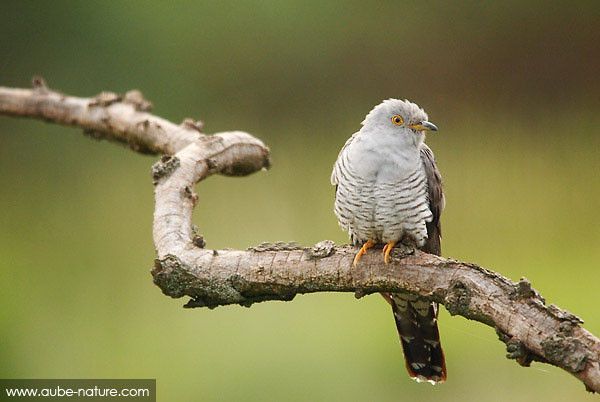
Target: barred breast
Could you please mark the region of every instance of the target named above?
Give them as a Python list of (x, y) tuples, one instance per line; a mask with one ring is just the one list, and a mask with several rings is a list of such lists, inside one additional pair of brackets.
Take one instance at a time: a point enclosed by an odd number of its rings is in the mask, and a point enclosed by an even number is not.
[(417, 247), (422, 247), (427, 238), (426, 222), (430, 222), (433, 216), (429, 208), (427, 196), (427, 179), (420, 158), (412, 170), (400, 171), (393, 175), (379, 174), (384, 167), (386, 161), (381, 161), (381, 166), (367, 173), (349, 157), (349, 153), (343, 149), (335, 164), (332, 179), (337, 184), (334, 210), (340, 226), (349, 233), (354, 244), (360, 244), (368, 240), (384, 243), (391, 241), (397, 241), (407, 236), (414, 242)]

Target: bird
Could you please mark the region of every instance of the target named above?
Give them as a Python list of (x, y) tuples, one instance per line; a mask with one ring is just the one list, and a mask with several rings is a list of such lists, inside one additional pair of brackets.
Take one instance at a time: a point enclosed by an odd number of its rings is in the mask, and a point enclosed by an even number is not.
[[(387, 99), (373, 108), (366, 116), (360, 129), (347, 140), (339, 153), (331, 175), (331, 182), (335, 187), (334, 212), (341, 227), (348, 233), (353, 245), (360, 247), (353, 260), (353, 266), (359, 266), (361, 258), (370, 248), (383, 246), (383, 258), (385, 265), (391, 261), (391, 253), (395, 246), (441, 255), (441, 231), (440, 216), (445, 205), (441, 176), (435, 162), (434, 154), (424, 141), (426, 132), (437, 131), (437, 126), (429, 121), (427, 113), (417, 105), (407, 100)], [(391, 306), (404, 354), (406, 367), (410, 377), (419, 382), (440, 383), (446, 380), (446, 367), (437, 324), (438, 304), (422, 299), (410, 293), (380, 293)]]

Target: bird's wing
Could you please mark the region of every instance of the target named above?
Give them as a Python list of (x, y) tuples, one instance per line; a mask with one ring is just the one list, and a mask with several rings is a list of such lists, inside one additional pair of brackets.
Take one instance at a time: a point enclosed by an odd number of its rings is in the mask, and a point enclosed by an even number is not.
[(445, 200), (443, 192), (441, 175), (436, 165), (433, 153), (427, 145), (423, 143), (420, 153), (423, 166), (426, 173), (428, 192), (429, 207), (433, 215), (432, 221), (427, 223), (428, 240), (421, 250), (436, 255), (441, 255), (441, 226), (440, 217), (445, 205)]
[[(419, 381), (424, 380), (434, 383), (446, 381), (446, 368), (444, 355), (441, 345), (437, 322), (438, 304), (419, 299), (415, 296), (404, 293), (394, 293), (392, 294), (383, 294), (385, 299), (392, 305), (394, 316), (404, 353), (409, 375)], [(432, 150), (423, 143), (420, 152), (423, 167), (426, 173), (429, 207), (433, 215), (431, 222), (427, 222), (428, 239), (421, 249), (428, 253), (441, 255), (441, 235), (440, 216), (444, 206), (444, 199), (441, 176), (436, 166)]]
[(356, 132), (348, 139), (340, 151), (337, 158), (332, 171), (331, 178), (331, 184), (337, 186), (339, 182), (340, 167), (342, 157), (350, 144), (357, 138), (358, 132)]

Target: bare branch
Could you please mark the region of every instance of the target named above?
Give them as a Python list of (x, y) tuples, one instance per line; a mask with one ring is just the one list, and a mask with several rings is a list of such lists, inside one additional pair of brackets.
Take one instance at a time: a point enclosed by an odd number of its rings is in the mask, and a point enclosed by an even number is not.
[(198, 130), (201, 125), (189, 123), (194, 121), (187, 118), (180, 126), (148, 113), (152, 106), (136, 89), (121, 95), (110, 92), (103, 92), (92, 98), (82, 98), (65, 95), (47, 88), (43, 79), (36, 77), (33, 81), (34, 89), (21, 89), (0, 87), (0, 114), (18, 117), (29, 117), (59, 124), (82, 128), (85, 133), (96, 139), (106, 139), (127, 144), (133, 151), (154, 154), (173, 154), (203, 136)]
[(106, 138), (134, 145), (133, 149), (168, 154), (153, 166), (155, 189), (154, 241), (158, 256), (152, 273), (156, 284), (170, 297), (192, 297), (185, 307), (214, 307), (231, 304), (249, 306), (256, 302), (271, 300), (291, 300), (298, 294), (328, 291), (354, 292), (357, 297), (376, 292), (406, 291), (445, 305), (449, 312), (494, 327), (507, 348), (509, 357), (526, 366), (535, 361), (545, 362), (561, 367), (581, 380), (589, 391), (600, 392), (600, 340), (581, 327), (579, 317), (546, 303), (525, 278), (515, 283), (498, 274), (475, 265), (418, 252), (407, 256), (395, 256), (393, 263), (385, 266), (378, 252), (371, 252), (362, 259), (358, 268), (351, 267), (355, 250), (349, 246), (336, 246), (328, 240), (307, 248), (291, 243), (262, 244), (247, 250), (206, 250), (203, 239), (193, 232), (192, 212), (197, 200), (192, 186), (211, 174), (245, 175), (269, 166), (269, 150), (261, 141), (244, 132), (221, 133), (210, 136), (198, 134), (198, 124), (188, 122), (180, 127), (140, 109), (141, 96), (135, 96), (137, 105), (117, 95), (102, 95), (92, 99), (74, 98), (48, 90), (42, 82), (32, 90), (0, 88), (0, 114), (32, 117), (91, 130)]

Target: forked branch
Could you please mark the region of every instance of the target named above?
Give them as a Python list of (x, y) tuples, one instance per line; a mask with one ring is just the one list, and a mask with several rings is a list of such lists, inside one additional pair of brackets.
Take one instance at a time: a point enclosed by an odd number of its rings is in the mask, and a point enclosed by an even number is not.
[(214, 307), (232, 304), (248, 306), (257, 302), (272, 300), (291, 300), (298, 294), (329, 291), (354, 292), (357, 297), (376, 292), (407, 291), (445, 305), (449, 312), (494, 327), (507, 347), (509, 357), (526, 366), (535, 360), (559, 366), (580, 379), (589, 391), (600, 392), (600, 340), (580, 326), (582, 322), (578, 317), (544, 301), (525, 279), (515, 283), (500, 275), (476, 265), (417, 252), (408, 256), (396, 256), (392, 264), (384, 266), (378, 253), (367, 254), (356, 269), (351, 266), (355, 249), (348, 246), (336, 246), (330, 241), (323, 241), (311, 247), (279, 242), (251, 247), (247, 250), (209, 250), (204, 248), (204, 241), (193, 229), (192, 212), (197, 200), (193, 189), (195, 184), (213, 173), (236, 176), (246, 175), (269, 166), (269, 150), (261, 141), (244, 132), (231, 132), (208, 135), (200, 133), (201, 125), (189, 118), (179, 126), (148, 113), (150, 104), (135, 90), (122, 95), (105, 93), (93, 98), (75, 98), (50, 90), (37, 78), (32, 89), (0, 88), (0, 114), (35, 118), (81, 128), (93, 136), (129, 144), (134, 151), (165, 154), (152, 168), (155, 187), (155, 205), (153, 234), (157, 257), (152, 273), (155, 282), (165, 294), (175, 298), (190, 297), (187, 307)]

